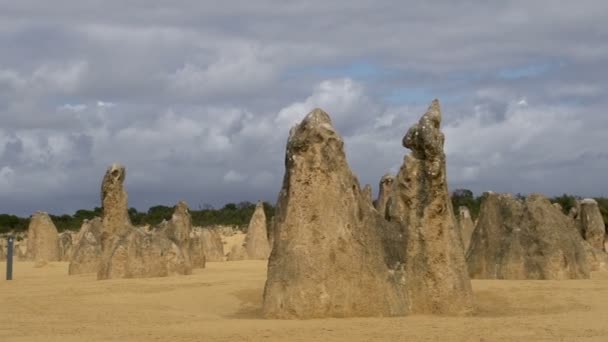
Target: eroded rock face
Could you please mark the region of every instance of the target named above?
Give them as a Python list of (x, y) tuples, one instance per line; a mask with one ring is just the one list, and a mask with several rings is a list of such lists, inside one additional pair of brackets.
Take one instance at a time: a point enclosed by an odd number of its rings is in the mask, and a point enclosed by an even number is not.
[(287, 145), (285, 175), (277, 206), (273, 234), (274, 243), (268, 265), (268, 276), (264, 292), (263, 313), (267, 318), (301, 318), (405, 315), (408, 305), (401, 272), (389, 269), (386, 255), (378, 227), (385, 221), (369, 204), (362, 194), (358, 181), (347, 164), (342, 139), (333, 127), (329, 116), (320, 109), (315, 109), (298, 125), (291, 130)]
[(604, 250), (604, 240), (606, 232), (603, 218), (598, 205), (596, 201), (592, 199), (583, 199), (580, 204), (580, 221), (583, 237), (591, 246), (600, 250)]
[(368, 205), (374, 206), (373, 195), (371, 185), (367, 184), (366, 184), (362, 190), (362, 192), (361, 194), (365, 200), (370, 204)]
[(181, 200), (174, 208), (174, 212), (170, 221), (168, 222), (166, 232), (167, 236), (179, 246), (188, 244), (192, 230), (191, 217), (187, 203)]
[(69, 275), (73, 275), (91, 273), (96, 273), (100, 262), (102, 253), (101, 248), (102, 220), (98, 217), (91, 220), (85, 220), (77, 236), (70, 262), (68, 272)]
[(59, 246), (59, 236), (56, 228), (48, 214), (45, 212), (36, 212), (30, 219), (30, 223), (28, 229), (28, 233), (26, 257), (29, 260), (44, 262), (59, 261), (60, 257)]
[(563, 212), (563, 208), (561, 204), (559, 203), (553, 203), (553, 206), (562, 212)]
[(70, 261), (72, 253), (73, 253), (73, 245), (72, 236), (71, 232), (67, 231), (66, 231), (59, 234), (59, 257), (60, 261)]
[(542, 195), (535, 194), (528, 196), (523, 202), (507, 194), (485, 193), (482, 201), (479, 220), (473, 235), (467, 258), (470, 275), (474, 278), (491, 279), (567, 279), (588, 278), (592, 267), (588, 248), (578, 233), (573, 220), (565, 216)]
[(405, 269), (407, 276), (407, 288), (412, 312), (428, 314), (470, 314), (473, 310), (473, 299), (471, 285), (466, 266), (460, 232), (455, 218), (447, 185), (445, 155), (443, 150), (444, 136), (440, 129), (441, 115), (439, 102), (435, 99), (419, 122), (411, 127), (403, 139), (403, 146), (411, 150), (396, 177), (391, 196), (390, 220), (401, 224), (406, 234), (405, 251)]
[(101, 193), (103, 215), (102, 219), (103, 223), (103, 232), (107, 235), (123, 235), (130, 231), (132, 227), (128, 212), (128, 197), (123, 185), (126, 175), (126, 171), (123, 165), (113, 164), (107, 170), (102, 182)]
[(195, 248), (195, 252), (202, 252), (197, 254), (197, 263), (199, 268), (204, 268), (205, 262), (201, 262), (201, 257), (204, 258), (204, 251), (196, 250), (196, 246), (201, 247), (203, 246), (195, 241), (194, 245), (190, 242), (192, 229), (191, 217), (187, 203), (181, 200), (175, 207), (171, 220), (165, 223), (162, 230), (170, 240), (174, 242), (182, 251), (186, 263), (191, 263), (191, 258), (190, 254), (191, 248)]
[(464, 206), (459, 206), (459, 214), (458, 218), (465, 254), (468, 249), (470, 244), (471, 237), (475, 228), (471, 215), (468, 208)]
[(224, 246), (220, 234), (215, 230), (210, 229), (206, 228), (201, 228), (199, 234), (201, 238), (203, 245), (205, 256), (207, 261), (211, 261), (215, 262), (224, 261), (225, 257)]
[[(189, 254), (189, 234), (185, 235), (189, 222), (183, 222), (190, 219), (186, 206), (178, 205), (174, 216), (164, 229), (156, 230), (150, 233), (132, 226), (128, 214), (127, 194), (123, 187), (125, 176), (125, 168), (115, 163), (108, 169), (102, 183), (102, 198), (103, 212), (101, 242), (102, 257), (97, 270), (97, 279), (158, 277), (176, 274), (190, 274), (192, 270)], [(182, 215), (185, 209), (187, 216)], [(183, 243), (185, 248), (179, 246)]]
[(6, 261), (7, 255), (6, 249), (7, 241), (6, 239), (0, 237), (0, 261)]
[(204, 243), (202, 236), (192, 231), (189, 241), (189, 250), (190, 260), (193, 268), (205, 268), (207, 259), (206, 258)]
[(245, 246), (247, 253), (247, 257), (250, 259), (261, 259), (263, 260), (268, 258), (270, 254), (270, 248), (267, 236), (267, 223), (263, 205), (263, 202), (258, 202), (253, 215), (250, 221), (245, 242)]
[(112, 241), (111, 245), (106, 247), (110, 250), (104, 252), (104, 256), (97, 274), (99, 279), (162, 277), (175, 274), (191, 274), (191, 266), (180, 248), (168, 238), (164, 234), (158, 233), (149, 234), (140, 229), (133, 228), (126, 234), (121, 236), (117, 239)]
[(395, 177), (391, 174), (387, 172), (381, 179), (379, 183), (379, 191), (377, 200), (375, 202), (375, 206), (377, 210), (382, 216), (386, 218), (390, 217), (389, 212), (389, 207), (392, 189)]

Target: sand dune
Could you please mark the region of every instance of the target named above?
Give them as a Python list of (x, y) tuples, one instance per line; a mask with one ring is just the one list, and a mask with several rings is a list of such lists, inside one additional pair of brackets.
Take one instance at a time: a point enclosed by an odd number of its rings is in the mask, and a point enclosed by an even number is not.
[(238, 262), (208, 263), (208, 269), (194, 270), (194, 275), (147, 279), (124, 279), (97, 281), (94, 275), (67, 276), (67, 263), (50, 263), (43, 268), (34, 268), (34, 263), (20, 262), (15, 264), (14, 281), (4, 281), (5, 263), (0, 263), (2, 278), (0, 282), (0, 341), (173, 341), (426, 341), (608, 341), (608, 273), (595, 273), (592, 280), (548, 281), (473, 281), (477, 310), (477, 316), (462, 318), (422, 316), (412, 316), (400, 318), (367, 318), (290, 321), (264, 320), (259, 316), (266, 269), (265, 261), (242, 261)]

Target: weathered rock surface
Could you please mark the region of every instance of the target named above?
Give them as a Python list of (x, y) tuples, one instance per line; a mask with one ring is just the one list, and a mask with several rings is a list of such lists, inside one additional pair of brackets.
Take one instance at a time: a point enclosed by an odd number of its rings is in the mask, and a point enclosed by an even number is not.
[(202, 228), (197, 229), (198, 234), (201, 238), (205, 255), (207, 261), (217, 262), (221, 261), (225, 261), (225, 257), (224, 246), (220, 234), (214, 229)]
[(72, 253), (73, 253), (73, 245), (72, 236), (71, 232), (67, 231), (65, 231), (60, 234), (59, 235), (59, 257), (60, 261), (70, 261)]
[(381, 179), (379, 183), (379, 191), (377, 200), (375, 202), (375, 207), (377, 210), (383, 217), (388, 218), (389, 216), (389, 209), (392, 187), (393, 189), (394, 180), (395, 178), (393, 174), (387, 173)]
[(366, 201), (372, 206), (374, 206), (373, 195), (371, 185), (367, 184), (363, 187), (361, 194)]
[(561, 204), (559, 203), (553, 203), (553, 206), (562, 212), (563, 212), (563, 208)]
[(54, 261), (59, 261), (60, 254), (59, 251), (59, 238), (57, 230), (50, 217), (46, 212), (36, 212), (30, 219), (30, 223), (28, 229), (28, 233), (26, 257), (28, 260), (49, 262)]
[(128, 213), (128, 197), (123, 184), (126, 177), (126, 171), (124, 166), (115, 163), (108, 168), (102, 182), (101, 193), (103, 214), (102, 218), (103, 226), (103, 234), (108, 236), (115, 235), (122, 235), (127, 233), (131, 230), (132, 226)]
[(78, 234), (76, 240), (70, 260), (68, 272), (69, 275), (73, 275), (91, 273), (96, 273), (100, 262), (102, 253), (101, 246), (102, 222), (101, 218), (98, 217), (91, 220), (86, 220), (84, 221)]
[(6, 247), (7, 241), (7, 240), (1, 237), (0, 238), (0, 261), (6, 261), (7, 255)]
[(263, 205), (263, 202), (258, 202), (253, 215), (249, 223), (247, 234), (245, 241), (245, 246), (247, 253), (247, 257), (250, 259), (259, 259), (263, 260), (268, 258), (270, 254), (270, 248), (267, 236), (267, 223)]
[(475, 228), (470, 212), (468, 208), (464, 206), (459, 206), (459, 213), (458, 220), (465, 253), (468, 249), (470, 245), (471, 237)]
[(534, 194), (529, 196), (524, 200), (517, 200), (510, 195), (491, 193), (485, 193), (482, 201), (479, 220), (473, 235), (470, 247), (467, 254), (467, 260), (471, 277), (490, 279), (567, 279), (588, 278), (593, 267), (591, 258), (593, 253), (578, 233), (573, 220), (565, 216), (542, 195)]
[(596, 201), (592, 199), (583, 199), (580, 204), (580, 221), (583, 237), (591, 246), (600, 250), (604, 250), (604, 241), (606, 233), (604, 221), (598, 205)]
[(268, 276), (264, 292), (263, 315), (269, 318), (301, 318), (405, 315), (408, 311), (408, 305), (401, 272), (389, 269), (379, 227), (386, 222), (369, 204), (362, 194), (358, 181), (348, 166), (344, 152), (342, 139), (335, 130), (328, 115), (320, 109), (315, 109), (298, 125), (291, 130), (286, 153), (286, 169), (282, 189), (279, 195), (274, 225), (274, 243), (268, 265)]
[(191, 265), (182, 251), (178, 246), (162, 233), (155, 233), (149, 234), (140, 229), (133, 228), (126, 234), (121, 236), (116, 239), (112, 239), (111, 244), (107, 246), (108, 250), (104, 250), (104, 255), (97, 274), (99, 279), (162, 277), (175, 274), (190, 274), (192, 270)]
[(406, 238), (405, 247), (405, 271), (407, 275), (406, 284), (410, 302), (410, 309), (413, 313), (428, 314), (470, 314), (473, 310), (473, 298), (471, 285), (467, 270), (461, 237), (453, 210), (447, 185), (446, 164), (444, 149), (444, 136), (440, 129), (441, 115), (439, 102), (435, 99), (419, 121), (411, 127), (403, 139), (403, 146), (413, 151), (405, 157), (404, 162), (395, 180), (391, 195), (390, 216), (391, 221), (398, 222), (404, 229)]
[[(196, 248), (197, 242), (193, 246), (190, 240), (192, 231), (191, 217), (187, 203), (183, 201), (179, 201), (177, 205), (175, 206), (173, 214), (170, 221), (166, 222), (162, 230), (170, 240), (174, 242), (182, 251), (186, 263), (191, 263), (191, 258), (190, 254), (191, 248)], [(205, 260), (201, 262), (200, 257), (204, 258), (204, 252), (199, 248), (197, 252), (197, 262), (199, 268), (204, 268), (205, 264)], [(202, 243), (197, 245), (201, 247)]]
[[(172, 218), (166, 229), (155, 231), (148, 233), (141, 229), (133, 227), (128, 216), (127, 194), (123, 187), (126, 173), (124, 167), (114, 163), (107, 171), (102, 183), (102, 201), (103, 209), (101, 243), (102, 254), (97, 273), (97, 279), (158, 277), (176, 274), (190, 274), (192, 270), (189, 254), (189, 233), (184, 237), (184, 227), (177, 227), (178, 224), (184, 224), (180, 205), (176, 210), (179, 214), (177, 219)], [(179, 243), (184, 243), (186, 248), (182, 248), (168, 237), (169, 235)], [(188, 241), (187, 245), (184, 241)]]
[(190, 261), (193, 268), (205, 268), (207, 259), (206, 257), (204, 243), (202, 236), (192, 231), (189, 241), (189, 249)]

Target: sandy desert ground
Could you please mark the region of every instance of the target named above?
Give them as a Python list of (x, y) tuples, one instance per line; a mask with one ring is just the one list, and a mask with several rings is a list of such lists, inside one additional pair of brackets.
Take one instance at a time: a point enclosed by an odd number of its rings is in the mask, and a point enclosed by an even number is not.
[(21, 262), (15, 264), (15, 281), (4, 281), (5, 263), (0, 263), (2, 278), (0, 282), (0, 341), (173, 341), (478, 341), (608, 341), (608, 273), (595, 273), (592, 280), (556, 281), (473, 281), (478, 313), (472, 317), (447, 317), (413, 316), (398, 318), (365, 318), (288, 321), (266, 320), (259, 317), (266, 269), (265, 261), (243, 261), (239, 262), (209, 263), (207, 269), (195, 270), (194, 275), (162, 278), (96, 281), (95, 275), (67, 276), (68, 263), (51, 263), (42, 268), (34, 268), (33, 263)]

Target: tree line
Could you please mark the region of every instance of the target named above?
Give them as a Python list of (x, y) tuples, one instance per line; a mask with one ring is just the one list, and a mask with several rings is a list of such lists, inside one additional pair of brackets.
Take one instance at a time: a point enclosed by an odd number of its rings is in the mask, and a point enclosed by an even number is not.
[[(204, 226), (219, 225), (238, 226), (245, 230), (255, 209), (255, 204), (245, 201), (238, 203), (228, 203), (218, 210), (207, 204), (198, 210), (190, 210), (193, 226)], [(134, 208), (128, 210), (132, 223), (137, 226), (146, 225), (157, 225), (164, 220), (169, 220), (173, 213), (174, 207), (158, 205), (150, 208), (143, 213)], [(101, 216), (101, 208), (97, 207), (92, 210), (81, 209), (76, 211), (73, 215), (50, 215), (59, 232), (67, 230), (75, 231), (79, 230), (84, 220)], [(474, 221), (479, 215), (482, 196), (475, 196), (471, 190), (465, 189), (457, 189), (452, 192), (451, 200), (455, 211), (460, 206), (468, 207)], [(29, 224), (29, 218), (6, 214), (0, 214), (0, 234), (12, 231), (19, 232), (26, 231)], [(566, 214), (576, 205), (576, 201), (583, 198), (574, 195), (565, 194), (550, 198), (552, 203), (559, 203)], [(597, 201), (605, 223), (608, 227), (608, 197), (594, 198)], [(264, 202), (264, 210), (269, 223), (274, 214), (276, 208), (268, 203)], [(522, 199), (526, 197), (521, 194), (514, 195)]]
[[(225, 205), (220, 209), (216, 209), (208, 205), (198, 210), (190, 210), (193, 226), (204, 226), (219, 225), (238, 226), (245, 230), (255, 210), (255, 204), (246, 201), (238, 203), (229, 203)], [(164, 220), (170, 220), (175, 207), (160, 205), (149, 208), (146, 212), (141, 212), (134, 208), (130, 208), (128, 212), (132, 223), (137, 226), (147, 225), (156, 226)], [(82, 224), (85, 219), (92, 219), (96, 217), (101, 217), (102, 209), (96, 206), (93, 210), (88, 210), (84, 209), (78, 210), (72, 215), (49, 215), (59, 232), (67, 230), (75, 231), (79, 230)], [(13, 231), (18, 232), (26, 231), (29, 224), (29, 217), (19, 217), (15, 215), (5, 214), (0, 214), (0, 234)], [(264, 210), (269, 223), (274, 214), (275, 208), (270, 204), (264, 202)]]

